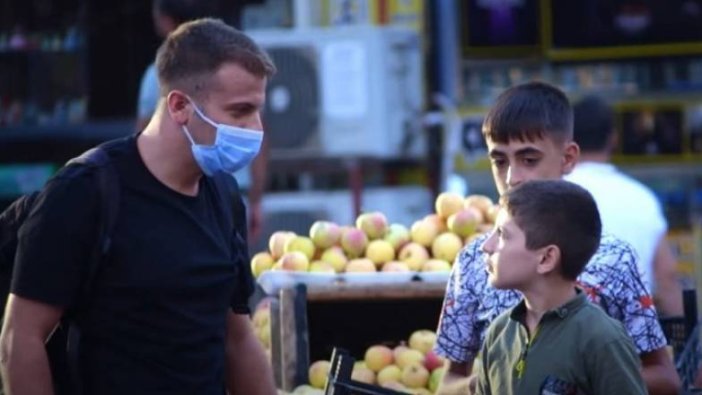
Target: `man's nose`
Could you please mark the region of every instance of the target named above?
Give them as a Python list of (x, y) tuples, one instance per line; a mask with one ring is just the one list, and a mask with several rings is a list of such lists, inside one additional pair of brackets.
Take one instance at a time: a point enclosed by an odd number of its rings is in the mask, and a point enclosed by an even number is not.
[(253, 117), (250, 124), (247, 127), (251, 129), (256, 130), (263, 131), (263, 125), (262, 118), (260, 112), (257, 112)]
[(518, 185), (523, 182), (523, 175), (521, 171), (515, 167), (511, 166), (510, 166), (507, 171), (507, 179), (506, 179), (508, 186), (513, 187)]
[(489, 254), (490, 254), (495, 251), (494, 250), (494, 246), (495, 232), (496, 231), (492, 230), (489, 236), (482, 244), (480, 248), (482, 252)]

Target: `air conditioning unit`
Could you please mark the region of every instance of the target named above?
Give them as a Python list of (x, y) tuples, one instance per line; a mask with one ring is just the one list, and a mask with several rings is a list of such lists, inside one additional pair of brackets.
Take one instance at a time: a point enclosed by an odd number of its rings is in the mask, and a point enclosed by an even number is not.
[(362, 156), (382, 158), (407, 157), (422, 157), (425, 150), (425, 138), (419, 123), (423, 104), (423, 72), (420, 39), (415, 31), (399, 27), (359, 26), (281, 30), (255, 30), (246, 32), (268, 52), (279, 71), (268, 83), (266, 105), (263, 116), (269, 144), (275, 155), (296, 155), (345, 157)]

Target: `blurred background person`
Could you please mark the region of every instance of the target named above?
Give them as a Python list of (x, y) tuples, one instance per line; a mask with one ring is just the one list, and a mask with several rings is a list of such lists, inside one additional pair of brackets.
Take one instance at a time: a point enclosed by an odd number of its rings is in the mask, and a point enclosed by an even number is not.
[(682, 293), (676, 270), (676, 259), (666, 239), (668, 226), (660, 203), (652, 191), (642, 183), (623, 173), (610, 163), (612, 153), (617, 144), (617, 136), (615, 132), (613, 111), (604, 100), (596, 96), (589, 96), (574, 104), (574, 138), (581, 150), (580, 159), (571, 174), (565, 178), (584, 187), (594, 196), (601, 214), (604, 230), (622, 238), (631, 244), (639, 255), (640, 270), (652, 291), (660, 316), (683, 316)]

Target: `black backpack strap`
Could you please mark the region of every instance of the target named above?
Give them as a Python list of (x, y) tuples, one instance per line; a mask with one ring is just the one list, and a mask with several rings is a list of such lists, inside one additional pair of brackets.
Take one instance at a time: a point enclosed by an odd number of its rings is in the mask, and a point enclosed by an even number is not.
[(92, 290), (94, 282), (99, 268), (110, 248), (112, 240), (112, 234), (118, 217), (120, 195), (118, 175), (111, 162), (108, 154), (102, 147), (98, 146), (69, 161), (66, 166), (78, 165), (87, 166), (93, 170), (98, 189), (99, 203), (99, 211), (98, 242), (92, 252), (90, 263), (83, 286), (83, 295), (88, 296)]
[[(120, 201), (119, 177), (107, 153), (102, 147), (98, 146), (69, 161), (65, 166), (86, 166), (93, 171), (98, 190), (99, 202), (98, 237), (92, 252), (79, 297), (81, 302), (74, 309), (74, 315), (78, 314), (92, 300), (91, 295), (94, 289), (97, 275), (106, 258), (111, 246), (112, 236), (117, 219)], [(81, 338), (81, 332), (75, 321), (76, 316), (67, 318), (67, 332), (66, 353), (68, 373), (70, 377), (70, 389), (62, 391), (74, 395), (79, 395), (83, 393), (79, 355), (79, 350)]]

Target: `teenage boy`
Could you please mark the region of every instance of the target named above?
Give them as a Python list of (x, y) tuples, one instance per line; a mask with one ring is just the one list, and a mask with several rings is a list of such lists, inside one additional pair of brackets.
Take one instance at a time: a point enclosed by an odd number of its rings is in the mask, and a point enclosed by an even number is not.
[[(486, 140), (494, 180), (500, 196), (511, 188), (529, 180), (559, 179), (571, 171), (579, 156), (579, 148), (573, 141), (573, 111), (568, 99), (559, 89), (541, 82), (530, 82), (513, 87), (502, 93), (487, 115), (483, 125), (483, 134)], [(680, 386), (678, 377), (672, 362), (665, 349), (666, 343), (652, 299), (641, 278), (638, 268), (636, 255), (630, 245), (611, 235), (603, 234), (599, 247), (578, 278), (579, 284), (591, 301), (600, 305), (607, 314), (621, 322), (632, 339), (642, 362), (642, 375), (650, 393), (654, 395), (677, 394)], [(516, 305), (522, 297), (514, 290), (497, 290), (489, 284), (485, 266), (485, 255), (479, 248), (487, 237), (482, 235), (463, 249), (457, 258), (448, 282), (438, 332), (436, 352), (450, 360), (449, 372), (443, 380), (448, 382), (471, 374), (474, 360), (482, 344), (487, 327), (498, 315)]]
[(599, 394), (638, 395), (647, 393), (640, 371), (640, 363), (633, 344), (622, 325), (586, 299), (582, 290), (576, 288), (576, 280), (600, 243), (602, 225), (596, 204), (591, 195), (581, 187), (565, 181), (543, 180), (527, 182), (507, 192), (501, 199), (502, 204), (494, 230), (481, 247), (488, 256), (486, 268), (490, 285), (498, 289), (518, 290), (524, 298), (516, 306), (500, 315), (489, 327), (481, 352), (482, 366), (478, 374), (477, 393), (482, 395), (541, 394)]

